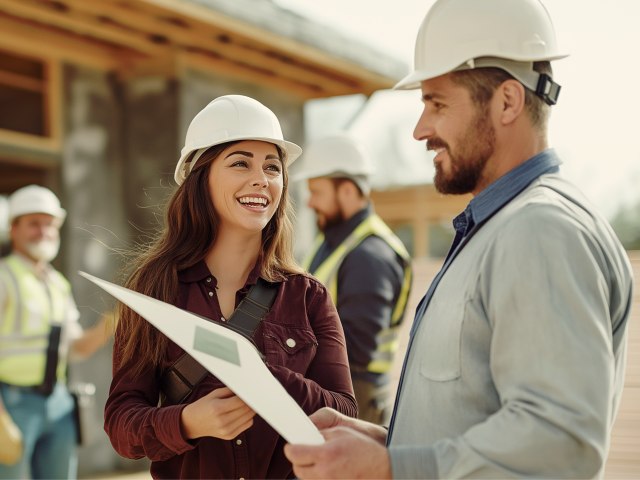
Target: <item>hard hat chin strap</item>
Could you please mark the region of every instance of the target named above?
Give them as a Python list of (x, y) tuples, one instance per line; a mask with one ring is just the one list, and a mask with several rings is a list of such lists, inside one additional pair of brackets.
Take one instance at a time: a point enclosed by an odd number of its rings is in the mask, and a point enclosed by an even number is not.
[(536, 72), (533, 68), (533, 62), (524, 62), (516, 61), (495, 57), (479, 57), (481, 58), (472, 59), (456, 68), (454, 71), (459, 71), (480, 68), (494, 67), (503, 69), (510, 74), (527, 88), (534, 92), (540, 97), (549, 105), (556, 105), (561, 87), (547, 74)]
[(191, 159), (187, 159), (184, 164), (184, 177), (186, 178), (193, 169), (195, 165), (198, 160), (210, 147), (207, 147), (196, 150)]

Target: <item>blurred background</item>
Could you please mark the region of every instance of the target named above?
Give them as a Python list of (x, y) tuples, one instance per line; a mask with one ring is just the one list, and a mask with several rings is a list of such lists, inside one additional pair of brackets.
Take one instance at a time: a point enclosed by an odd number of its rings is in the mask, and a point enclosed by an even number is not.
[[(122, 260), (117, 251), (146, 240), (158, 225), (158, 213), (174, 186), (173, 173), (189, 122), (210, 100), (225, 94), (249, 94), (273, 110), (280, 120), (286, 139), (302, 145), (333, 130), (348, 129), (364, 141), (378, 165), (372, 196), (377, 211), (401, 238), (416, 261), (416, 276), (408, 316), (436, 273), (452, 239), (451, 219), (464, 209), (470, 197), (443, 197), (432, 186), (433, 164), (423, 142), (414, 141), (411, 134), (421, 110), (420, 93), (389, 90), (411, 68), (415, 35), (433, 0), (4, 0), (0, 0), (0, 226), (0, 248), (7, 254), (6, 197), (20, 187), (35, 183), (51, 188), (70, 214), (63, 228), (61, 253), (53, 264), (70, 279), (84, 326), (91, 326), (111, 304), (109, 299), (75, 273), (79, 269), (105, 279), (113, 279)], [(555, 79), (564, 87), (550, 123), (550, 140), (565, 162), (561, 173), (580, 187), (608, 217), (631, 256), (638, 281), (640, 272), (640, 197), (640, 95), (637, 84), (640, 73), (640, 2), (633, 0), (543, 0), (555, 24), (560, 49), (572, 55), (554, 64)], [(637, 297), (632, 317), (625, 393), (613, 436), (607, 471), (608, 478), (640, 478), (640, 301)], [(96, 383), (97, 401), (90, 420), (94, 434), (80, 452), (80, 476), (88, 477), (147, 467), (147, 463), (124, 460), (114, 453), (102, 428), (102, 410), (111, 379), (111, 353), (108, 347), (71, 370), (72, 379)], [(315, 216), (306, 207), (306, 184), (291, 186), (298, 213), (296, 255), (301, 258), (316, 235)]]

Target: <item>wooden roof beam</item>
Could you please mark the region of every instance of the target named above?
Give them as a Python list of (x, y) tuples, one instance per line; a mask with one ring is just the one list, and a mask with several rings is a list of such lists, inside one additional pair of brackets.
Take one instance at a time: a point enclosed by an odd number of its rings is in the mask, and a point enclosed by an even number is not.
[(52, 8), (43, 8), (39, 2), (32, 0), (1, 0), (0, 5), (0, 11), (24, 19), (29, 22), (52, 26), (72, 33), (90, 38), (98, 38), (137, 52), (147, 55), (159, 55), (163, 53), (163, 48), (155, 44), (147, 38), (142, 37), (135, 33), (120, 31), (100, 23), (99, 19), (80, 15), (72, 10), (56, 10)]

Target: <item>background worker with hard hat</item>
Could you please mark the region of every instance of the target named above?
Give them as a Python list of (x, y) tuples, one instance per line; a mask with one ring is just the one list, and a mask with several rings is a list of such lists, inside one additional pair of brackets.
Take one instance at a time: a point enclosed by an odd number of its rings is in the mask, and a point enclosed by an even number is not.
[(327, 286), (335, 303), (344, 329), (354, 390), (358, 404), (358, 418), (378, 424), (386, 424), (390, 412), (389, 397), (390, 373), (398, 346), (398, 328), (402, 320), (411, 284), (410, 258), (403, 244), (375, 212), (368, 199), (370, 191), (370, 176), (375, 173), (375, 168), (363, 144), (347, 132), (338, 132), (311, 143), (301, 161), (303, 165), (293, 180), (308, 180), (310, 195), (308, 206), (316, 212), (318, 226), (321, 232), (302, 266)]
[[(247, 337), (265, 357), (266, 366), (308, 415), (327, 405), (355, 418), (357, 410), (349, 373), (344, 337), (338, 316), (327, 289), (297, 265), (292, 254), (292, 228), (288, 192), (288, 166), (302, 153), (298, 145), (285, 141), (277, 118), (271, 110), (252, 98), (233, 94), (215, 99), (192, 120), (174, 178), (179, 186), (166, 207), (166, 226), (158, 240), (132, 265), (124, 285), (232, 328)], [(149, 457), (153, 478), (291, 478), (293, 469), (283, 453), (284, 439), (231, 391), (170, 340), (122, 303), (114, 347), (114, 375), (105, 413), (105, 428), (117, 453), (128, 458)]]
[(67, 360), (79, 359), (89, 356), (107, 341), (110, 336), (105, 317), (94, 327), (83, 332), (78, 320), (79, 316), (68, 281), (48, 263), (57, 256), (60, 243), (59, 230), (66, 216), (57, 197), (48, 189), (31, 184), (18, 190), (9, 197), (9, 216), (12, 253), (0, 261), (0, 478), (68, 479), (76, 477), (77, 466), (76, 443), (76, 425), (73, 414), (74, 402), (66, 387)]
[(300, 478), (602, 478), (612, 425), (622, 394), (629, 313), (633, 295), (633, 276), (626, 253), (605, 219), (574, 186), (558, 176), (560, 158), (547, 144), (547, 119), (560, 89), (553, 79), (549, 61), (564, 57), (557, 50), (553, 27), (547, 11), (539, 0), (438, 0), (430, 9), (418, 34), (414, 72), (400, 82), (396, 88), (421, 88), (424, 108), (413, 135), (437, 153), (435, 186), (442, 194), (474, 194), (465, 211), (454, 220), (456, 235), (444, 265), (417, 309), (389, 431), (359, 420), (348, 419), (326, 408), (311, 417), (324, 432), (327, 442), (321, 446), (286, 445), (285, 451)]

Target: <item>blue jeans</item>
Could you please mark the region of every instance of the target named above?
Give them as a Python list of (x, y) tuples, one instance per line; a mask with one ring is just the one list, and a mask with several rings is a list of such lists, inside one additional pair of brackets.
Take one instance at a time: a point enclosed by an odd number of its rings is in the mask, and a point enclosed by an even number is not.
[(9, 414), (23, 435), (24, 453), (19, 462), (12, 466), (0, 465), (0, 479), (75, 479), (77, 475), (76, 427), (73, 413), (74, 403), (64, 384), (58, 383), (50, 396), (46, 397), (23, 387), (17, 387), (0, 383), (0, 395)]

